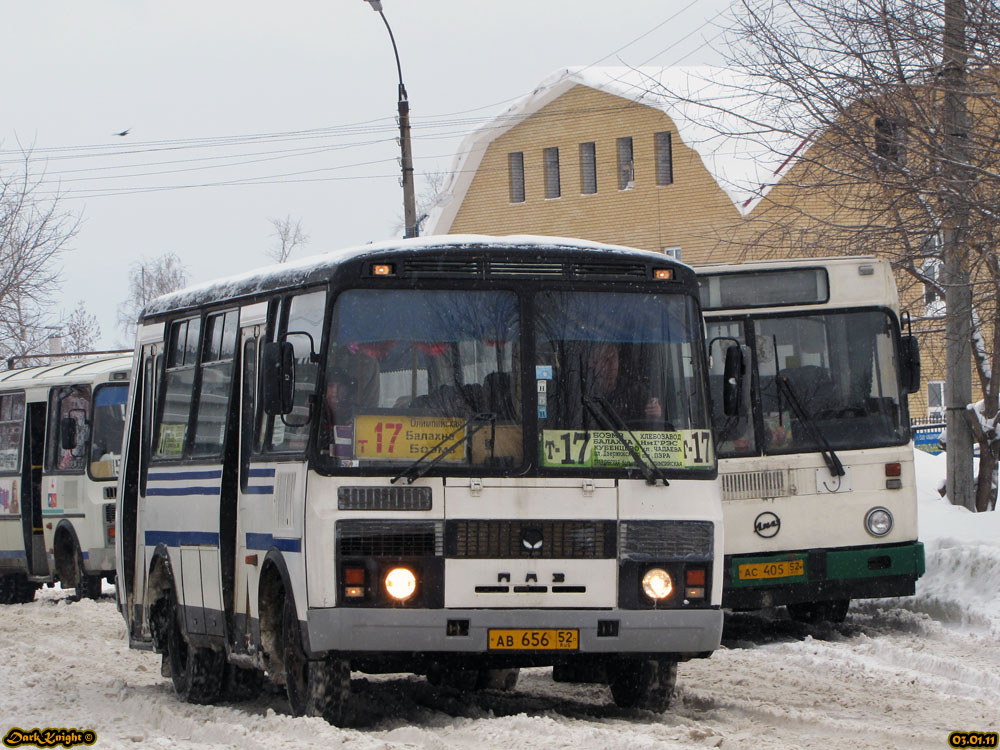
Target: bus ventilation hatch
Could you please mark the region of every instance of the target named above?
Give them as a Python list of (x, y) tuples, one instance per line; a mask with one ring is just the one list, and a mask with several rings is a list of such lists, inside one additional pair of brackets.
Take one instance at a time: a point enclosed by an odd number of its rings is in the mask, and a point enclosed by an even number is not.
[(723, 500), (736, 500), (783, 497), (792, 495), (785, 470), (764, 470), (721, 474)]

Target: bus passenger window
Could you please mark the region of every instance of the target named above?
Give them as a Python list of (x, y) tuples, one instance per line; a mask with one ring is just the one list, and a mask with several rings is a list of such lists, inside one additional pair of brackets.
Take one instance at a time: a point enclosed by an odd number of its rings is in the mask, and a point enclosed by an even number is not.
[(24, 393), (0, 396), (0, 472), (12, 472), (18, 469), (23, 430), (24, 416)]

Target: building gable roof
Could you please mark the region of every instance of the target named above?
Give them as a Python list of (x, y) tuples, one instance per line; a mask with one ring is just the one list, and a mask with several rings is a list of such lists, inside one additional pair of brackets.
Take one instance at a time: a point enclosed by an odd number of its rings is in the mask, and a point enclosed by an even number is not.
[(576, 67), (557, 71), (495, 118), (464, 138), (453, 161), (450, 180), (428, 218), (428, 233), (446, 233), (450, 229), (490, 143), (575, 87), (581, 85), (658, 109), (671, 118), (683, 143), (698, 153), (707, 171), (745, 216), (803, 153), (810, 139), (782, 129), (764, 108), (764, 98), (754, 91), (753, 81), (745, 74), (730, 69), (707, 67)]

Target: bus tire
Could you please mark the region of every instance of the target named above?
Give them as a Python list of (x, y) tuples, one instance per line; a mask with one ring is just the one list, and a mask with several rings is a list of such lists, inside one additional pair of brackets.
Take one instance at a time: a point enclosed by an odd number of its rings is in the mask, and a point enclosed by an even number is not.
[(189, 644), (184, 631), (183, 616), (179, 607), (175, 604), (168, 634), (168, 652), (170, 663), (170, 674), (176, 695), (186, 702), (198, 704), (208, 704), (218, 699), (222, 689), (226, 661), (224, 653), (205, 647), (196, 647)]
[(96, 600), (100, 598), (102, 594), (102, 577), (99, 575), (89, 575), (81, 571), (76, 588), (77, 598), (86, 598)]
[(640, 708), (652, 711), (661, 712), (668, 708), (676, 682), (677, 672), (677, 662), (663, 659), (625, 659), (608, 668), (609, 674), (609, 685), (615, 704), (622, 708)]
[(238, 666), (228, 662), (225, 667), (225, 674), (220, 699), (231, 702), (238, 702), (255, 699), (259, 696), (262, 690), (264, 677), (262, 671), (252, 668)]
[(0, 577), (0, 604), (18, 604), (29, 603), (33, 601), (40, 584), (29, 581), (24, 573), (15, 573)]
[(308, 659), (304, 650), (298, 618), (292, 598), (285, 596), (282, 612), (282, 659), (284, 666), (286, 692), (292, 714), (296, 716), (318, 716), (337, 726), (343, 725), (347, 720), (347, 711), (350, 694), (350, 670), (348, 660), (330, 654), (322, 660)]
[(808, 624), (815, 624), (826, 621), (836, 625), (845, 621), (851, 599), (837, 599), (828, 601), (816, 602), (805, 602), (785, 605), (790, 617), (796, 621)]

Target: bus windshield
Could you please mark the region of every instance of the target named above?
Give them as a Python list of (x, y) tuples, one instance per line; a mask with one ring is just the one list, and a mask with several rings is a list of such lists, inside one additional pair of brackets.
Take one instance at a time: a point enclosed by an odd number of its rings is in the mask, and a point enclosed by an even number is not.
[(94, 403), (94, 424), (91, 445), (89, 469), (93, 479), (116, 479), (119, 472), (121, 447), (123, 434), (128, 385), (100, 385), (96, 392)]
[[(630, 470), (646, 461), (655, 469), (685, 470), (714, 467), (706, 394), (703, 388), (700, 318), (693, 299), (679, 295), (615, 292), (544, 291), (535, 296), (536, 382), (541, 465), (553, 468), (593, 467)], [(642, 458), (638, 462), (626, 440)]]
[[(514, 292), (461, 290), (364, 290), (347, 290), (339, 296), (333, 310), (332, 331), (319, 433), (319, 455), (344, 468), (378, 462), (411, 463), (425, 456), (438, 457), (445, 466), (468, 465), (508, 467), (520, 462), (523, 454), (518, 372), (520, 326), (517, 296)], [(478, 415), (490, 428), (481, 429), (469, 419)]]
[[(720, 455), (731, 456), (819, 451), (817, 430), (833, 449), (864, 448), (903, 444), (908, 440), (907, 417), (900, 391), (895, 342), (897, 338), (891, 316), (883, 310), (802, 315), (758, 317), (751, 320), (714, 320), (707, 323), (714, 365), (712, 383)], [(754, 417), (726, 417), (721, 412), (721, 354), (735, 340), (749, 345), (756, 374), (757, 394)]]

